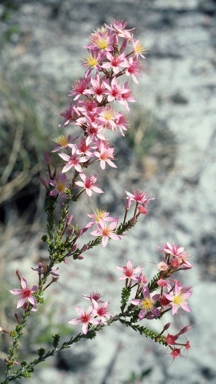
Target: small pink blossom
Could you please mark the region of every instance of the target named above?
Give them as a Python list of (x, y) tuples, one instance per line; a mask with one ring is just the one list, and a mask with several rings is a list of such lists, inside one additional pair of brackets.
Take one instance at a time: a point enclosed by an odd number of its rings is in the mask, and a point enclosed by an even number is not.
[(106, 302), (103, 302), (101, 303), (92, 299), (93, 307), (93, 313), (99, 321), (105, 325), (107, 325), (107, 320), (111, 318), (112, 318), (112, 316), (109, 312), (108, 304), (110, 303)]
[(109, 84), (105, 84), (106, 89), (105, 94), (109, 95), (108, 96), (107, 98), (108, 102), (112, 102), (113, 101), (118, 100), (118, 101), (122, 99), (122, 88), (118, 82), (115, 76), (112, 80), (110, 86)]
[(89, 323), (90, 324), (94, 324), (97, 325), (99, 322), (99, 320), (95, 319), (93, 313), (93, 308), (94, 307), (90, 306), (87, 311), (84, 311), (79, 305), (78, 307), (77, 305), (76, 310), (78, 314), (80, 316), (76, 318), (69, 321), (68, 323), (69, 323), (74, 325), (80, 323), (82, 324), (82, 332), (87, 335)]
[(127, 63), (125, 71), (125, 75), (127, 76), (131, 76), (133, 80), (137, 85), (138, 83), (138, 81), (136, 77), (138, 74), (140, 77), (140, 71), (141, 69), (139, 61), (133, 57), (130, 57)]
[(144, 46), (140, 40), (136, 40), (133, 42), (133, 46), (134, 52), (137, 57), (140, 56), (144, 59), (145, 59), (145, 56), (142, 54), (146, 51), (145, 50)]
[(127, 191), (126, 192), (127, 196), (131, 198), (131, 200), (142, 205), (144, 204), (147, 205), (149, 201), (154, 200), (154, 198), (148, 198), (146, 193), (139, 190), (136, 191), (135, 190), (133, 194)]
[(71, 93), (70, 91), (69, 96), (74, 96), (75, 94), (74, 100), (76, 100), (85, 93), (85, 92), (89, 85), (90, 81), (90, 79), (85, 77), (76, 81), (72, 88)]
[(162, 262), (161, 262), (157, 264), (159, 272), (160, 271), (167, 271), (169, 267), (163, 260)]
[(147, 287), (146, 286), (143, 290), (143, 298), (141, 299), (134, 299), (130, 301), (133, 304), (141, 308), (140, 312), (139, 313), (139, 319), (141, 320), (146, 317), (149, 318), (160, 317), (160, 312), (158, 308), (155, 305), (158, 300), (160, 296), (159, 294), (156, 294), (151, 297), (150, 294), (149, 288)]
[(56, 146), (51, 152), (56, 152), (60, 150), (62, 150), (69, 147), (70, 148), (74, 148), (74, 142), (75, 142), (77, 138), (76, 136), (73, 140), (69, 134), (67, 137), (64, 135), (62, 135), (54, 139)]
[[(46, 273), (48, 265), (43, 262), (39, 262), (37, 268), (33, 268), (33, 266), (31, 269), (38, 272), (39, 275), (44, 274)], [(57, 268), (53, 270), (51, 268), (50, 274), (55, 278), (60, 277), (58, 276), (60, 275), (55, 272), (60, 268)]]
[(128, 102), (134, 102), (136, 101), (134, 97), (132, 96), (131, 89), (129, 87), (127, 81), (123, 86), (121, 92), (121, 97), (118, 97), (118, 101), (123, 105), (124, 105), (127, 110), (129, 111)]
[(181, 308), (188, 312), (191, 312), (190, 308), (189, 308), (187, 300), (192, 294), (191, 290), (190, 292), (191, 287), (183, 287), (178, 285), (180, 284), (175, 284), (174, 289), (169, 293), (164, 295), (169, 301), (170, 299), (170, 304), (172, 307), (172, 315), (175, 315), (179, 309), (180, 308)]
[(110, 166), (114, 168), (118, 168), (117, 167), (113, 162), (111, 159), (114, 159), (113, 152), (114, 154), (114, 148), (112, 148), (107, 145), (106, 146), (104, 142), (100, 142), (99, 146), (98, 147), (98, 151), (96, 151), (95, 150), (94, 155), (99, 158), (100, 162), (100, 168), (104, 170), (106, 166), (106, 163)]
[(125, 28), (127, 24), (124, 20), (114, 20), (111, 26), (106, 25), (107, 28), (112, 30), (120, 37), (122, 37), (126, 39), (127, 40), (131, 40), (133, 39), (133, 35), (130, 33), (136, 28), (126, 29)]
[(85, 294), (82, 295), (84, 299), (92, 301), (93, 300), (97, 302), (103, 302), (99, 299), (101, 298), (101, 294), (98, 292), (92, 291), (89, 295), (85, 295)]
[(105, 83), (108, 81), (104, 79), (106, 78), (100, 78), (99, 74), (96, 74), (96, 76), (91, 78), (91, 85), (93, 86), (85, 90), (84, 94), (89, 95), (93, 95), (98, 102), (101, 103), (103, 99), (105, 90), (106, 90), (105, 85)]
[(31, 288), (29, 288), (27, 282), (25, 278), (21, 277), (20, 281), (21, 289), (14, 289), (10, 290), (10, 293), (19, 297), (19, 300), (17, 304), (17, 308), (23, 307), (27, 304), (29, 303), (34, 307), (38, 306), (37, 305), (37, 302), (33, 294), (38, 291), (38, 285), (35, 285)]
[(121, 69), (121, 67), (123, 67), (127, 65), (127, 61), (124, 54), (120, 54), (119, 56), (113, 55), (109, 52), (107, 52), (106, 56), (109, 61), (104, 63), (102, 66), (102, 68), (112, 68), (113, 72), (115, 75), (119, 73)]
[(69, 181), (68, 181), (66, 176), (64, 173), (60, 173), (62, 174), (57, 175), (54, 180), (50, 180), (49, 183), (53, 188), (50, 192), (49, 195), (52, 196), (56, 196), (60, 194), (61, 196), (65, 198), (67, 197), (66, 192), (70, 187)]
[(172, 256), (178, 260), (182, 269), (190, 269), (192, 268), (192, 264), (188, 262), (189, 255), (185, 252), (184, 247), (180, 247), (175, 244), (172, 244), (168, 242), (162, 247), (158, 247), (158, 249), (164, 253), (165, 255), (169, 255)]
[(117, 226), (117, 221), (114, 221), (109, 224), (104, 220), (101, 219), (99, 223), (98, 222), (98, 227), (96, 231), (91, 232), (91, 235), (96, 236), (101, 236), (102, 238), (102, 244), (105, 248), (110, 238), (114, 240), (121, 240), (121, 237), (114, 232)]
[(177, 358), (177, 357), (181, 356), (181, 349), (177, 348), (174, 348), (170, 354), (172, 355), (173, 359)]
[(126, 265), (127, 266), (121, 266), (123, 267), (117, 266), (116, 265), (116, 269), (117, 269), (123, 273), (123, 276), (122, 276), (118, 279), (123, 280), (128, 279), (137, 281), (138, 277), (136, 275), (141, 273), (142, 268), (139, 266), (135, 268), (133, 268), (133, 264), (132, 263), (129, 259)]
[(137, 282), (139, 286), (139, 287), (143, 288), (143, 286), (147, 283), (147, 279), (146, 276), (141, 273), (140, 274), (140, 275), (135, 278), (137, 279), (135, 279)]
[(179, 338), (175, 335), (168, 334), (165, 339), (165, 340), (168, 346), (169, 345), (174, 345), (176, 344), (176, 340)]
[(93, 192), (93, 191), (97, 193), (105, 193), (99, 188), (98, 188), (96, 184), (97, 180), (97, 176), (95, 175), (91, 176), (87, 176), (83, 173), (80, 173), (80, 176), (83, 181), (78, 181), (74, 183), (79, 186), (84, 188), (86, 190), (86, 194), (90, 197), (92, 196)]
[(159, 279), (157, 282), (157, 284), (159, 287), (163, 287), (168, 286), (168, 282), (167, 281), (163, 279)]
[(74, 169), (78, 172), (82, 172), (82, 167), (80, 163), (82, 163), (86, 161), (86, 158), (83, 156), (81, 157), (78, 152), (74, 152), (76, 153), (72, 153), (72, 154), (70, 157), (69, 155), (64, 153), (60, 153), (59, 155), (62, 159), (66, 161), (66, 165), (63, 167), (62, 172), (63, 173), (64, 173), (68, 171), (72, 168), (76, 168)]
[(125, 115), (121, 113), (118, 113), (115, 119), (115, 122), (116, 126), (118, 129), (120, 133), (123, 137), (125, 136), (124, 131), (127, 130), (127, 124), (128, 126), (127, 120)]
[(86, 228), (88, 228), (96, 224), (97, 225), (101, 220), (113, 222), (118, 222), (118, 218), (110, 217), (108, 212), (104, 209), (95, 209), (94, 213), (92, 214), (88, 214), (86, 215), (92, 219), (86, 226)]
[(75, 121), (79, 115), (78, 111), (72, 103), (71, 102), (69, 107), (65, 109), (66, 110), (59, 115), (64, 119), (62, 123), (58, 125), (60, 126), (59, 127), (63, 126), (67, 126), (70, 122)]

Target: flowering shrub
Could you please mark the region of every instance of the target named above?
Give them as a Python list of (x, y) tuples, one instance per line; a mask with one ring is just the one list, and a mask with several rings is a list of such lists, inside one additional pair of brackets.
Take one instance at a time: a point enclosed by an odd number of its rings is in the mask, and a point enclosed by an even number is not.
[[(188, 255), (183, 247), (168, 243), (158, 249), (163, 253), (162, 261), (158, 264), (155, 276), (149, 282), (143, 272), (142, 266), (134, 266), (132, 261), (128, 260), (126, 265), (116, 267), (121, 274), (119, 278), (123, 283), (119, 313), (113, 315), (108, 301), (102, 301), (99, 292), (92, 292), (88, 295), (83, 295), (84, 299), (89, 301), (88, 309), (84, 310), (81, 306), (76, 307), (77, 316), (67, 322), (71, 325), (81, 325), (81, 332), (62, 343), (59, 335), (53, 335), (53, 349), (46, 351), (40, 347), (38, 357), (31, 362), (19, 361), (19, 344), (30, 316), (34, 316), (38, 306), (45, 303), (46, 291), (50, 285), (60, 279), (57, 265), (63, 262), (67, 263), (67, 259), (82, 260), (88, 250), (100, 244), (105, 248), (110, 240), (120, 241), (131, 228), (135, 226), (141, 215), (145, 215), (150, 202), (154, 200), (144, 192), (137, 190), (130, 192), (126, 191), (123, 220), (119, 224), (119, 219), (111, 216), (105, 209), (97, 208), (93, 213), (89, 212), (86, 216), (86, 224), (83, 228), (73, 225), (73, 215), (71, 211), (71, 203), (79, 202), (85, 192), (89, 199), (95, 194), (105, 193), (99, 186), (97, 173), (92, 174), (89, 170), (97, 162), (103, 172), (108, 166), (116, 168), (113, 144), (109, 142), (110, 132), (116, 132), (124, 136), (127, 129), (127, 119), (125, 113), (113, 109), (119, 104), (129, 112), (129, 102), (135, 102), (128, 81), (119, 81), (126, 76), (138, 85), (138, 78), (141, 74), (140, 60), (144, 58), (144, 49), (142, 43), (134, 38), (132, 30), (126, 29), (125, 21), (113, 21), (111, 25), (105, 25), (90, 35), (90, 43), (86, 46), (88, 53), (82, 64), (86, 69), (85, 75), (73, 85), (69, 95), (72, 99), (68, 108), (61, 114), (63, 121), (61, 125), (70, 134), (63, 134), (55, 139), (55, 146), (50, 154), (45, 153), (45, 162), (47, 166), (47, 177), (40, 180), (47, 190), (46, 212), (47, 216), (47, 234), (41, 238), (47, 244), (49, 255), (49, 263), (39, 262), (37, 267), (32, 268), (37, 275), (37, 283), (30, 288), (26, 279), (17, 271), (20, 288), (9, 290), (18, 297), (17, 308), (22, 310), (16, 315), (17, 323), (15, 329), (11, 331), (0, 328), (1, 332), (5, 333), (11, 338), (12, 344), (5, 362), (6, 366), (5, 378), (1, 383), (7, 383), (17, 378), (30, 378), (35, 366), (49, 357), (83, 339), (91, 339), (106, 326), (118, 321), (168, 348), (173, 359), (183, 355), (190, 347), (190, 342), (185, 340), (185, 333), (190, 329), (188, 324), (175, 335), (167, 333), (171, 323), (164, 325), (160, 333), (151, 330), (146, 325), (150, 319), (161, 319), (168, 311), (175, 317), (181, 310), (190, 311), (187, 299), (192, 295), (190, 286), (184, 286), (173, 275), (180, 271), (192, 268)], [(63, 162), (59, 167), (52, 165), (51, 158), (55, 151)], [(57, 206), (61, 207), (58, 221), (55, 220)], [(90, 236), (90, 240), (85, 241), (85, 232)], [(183, 340), (178, 339), (184, 334)]]

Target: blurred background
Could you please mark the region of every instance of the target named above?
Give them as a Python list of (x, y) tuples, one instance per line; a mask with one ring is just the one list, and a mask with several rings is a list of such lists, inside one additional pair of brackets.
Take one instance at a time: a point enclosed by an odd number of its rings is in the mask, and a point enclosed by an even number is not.
[[(29, 356), (34, 356), (41, 345), (48, 349), (52, 334), (60, 332), (66, 340), (79, 329), (68, 327), (67, 322), (76, 316), (75, 306), (83, 304), (81, 294), (100, 290), (105, 301), (109, 301), (113, 313), (117, 312), (122, 285), (114, 266), (123, 265), (130, 258), (134, 264), (141, 265), (150, 280), (155, 271), (154, 263), (161, 261), (156, 247), (168, 241), (184, 246), (191, 255), (194, 268), (181, 276), (185, 284), (193, 287), (194, 293), (190, 300), (191, 313), (178, 316), (173, 325), (174, 332), (190, 322), (192, 329), (188, 336), (192, 346), (187, 358), (179, 359), (172, 364), (169, 352), (119, 325), (104, 330), (95, 340), (84, 342), (49, 360), (38, 368), (29, 383), (59, 383), (60, 379), (67, 383), (123, 384), (134, 383), (202, 384), (216, 381), (215, 359), (216, 355), (215, 339), (216, 245), (216, 203), (216, 20), (216, 0), (111, 0), (107, 1), (79, 0), (0, 0), (0, 240), (0, 325), (8, 330), (14, 326), (14, 310), (16, 302), (8, 290), (17, 287), (16, 269), (32, 284), (36, 284), (36, 274), (30, 269), (41, 259), (47, 259), (47, 252), (40, 239), (46, 230), (46, 220), (44, 212), (45, 192), (39, 181), (39, 175), (45, 175), (43, 153), (53, 147), (52, 140), (63, 132), (57, 127), (61, 120), (59, 115), (69, 103), (68, 93), (73, 82), (84, 74), (80, 64), (85, 54), (84, 45), (93, 30), (114, 19), (122, 19), (128, 22), (128, 28), (136, 27), (135, 34), (145, 45), (147, 52), (139, 85), (133, 85), (133, 93), (137, 101), (132, 106), (128, 117), (130, 126), (125, 139), (116, 136), (115, 142), (118, 170), (111, 169), (102, 176), (100, 184), (106, 192), (97, 203), (106, 206), (112, 215), (123, 215), (124, 191), (139, 188), (157, 199), (152, 203), (147, 217), (140, 222), (122, 242), (110, 243), (108, 248), (92, 250), (82, 262), (72, 262), (60, 267), (60, 281), (48, 291), (46, 307), (33, 315), (22, 347)], [(8, 336), (0, 335), (0, 379), (4, 368), (3, 360), (9, 347)], [(89, 201), (84, 199), (81, 210), (74, 212), (78, 215), (88, 207)], [(162, 325), (157, 323), (152, 326), (159, 331)]]

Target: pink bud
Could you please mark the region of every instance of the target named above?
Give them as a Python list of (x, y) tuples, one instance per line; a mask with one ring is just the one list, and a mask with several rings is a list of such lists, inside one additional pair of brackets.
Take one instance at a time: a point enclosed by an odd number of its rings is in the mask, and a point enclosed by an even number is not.
[(16, 274), (19, 280), (20, 282), (21, 280), (20, 271), (18, 270), (16, 270)]
[(72, 213), (68, 218), (67, 223), (67, 225), (70, 225), (72, 221), (73, 217)]
[(125, 209), (128, 211), (130, 209), (132, 201), (130, 197), (126, 197), (125, 204)]

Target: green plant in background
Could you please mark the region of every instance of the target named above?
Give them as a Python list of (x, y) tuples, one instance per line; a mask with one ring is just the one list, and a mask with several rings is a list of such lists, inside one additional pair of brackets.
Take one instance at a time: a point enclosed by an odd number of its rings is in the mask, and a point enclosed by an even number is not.
[(13, 36), (19, 33), (19, 29), (16, 25), (15, 26), (11, 20), (11, 16), (13, 12), (17, 12), (19, 8), (19, 5), (17, 1), (11, 0), (2, 0), (1, 2), (0, 15), (0, 22), (4, 24), (4, 31), (1, 37), (0, 38), (0, 46), (4, 47), (4, 44), (13, 39)]
[[(154, 368), (148, 368), (146, 369), (141, 371), (141, 373), (138, 373), (132, 372), (129, 378), (124, 384), (139, 384), (144, 383), (148, 381), (148, 377), (151, 373), (153, 369)], [(146, 381), (144, 380), (147, 379)]]
[(174, 135), (164, 123), (154, 116), (153, 112), (139, 106), (135, 106), (131, 111), (130, 122), (130, 128), (126, 137), (129, 147), (132, 148), (137, 157), (139, 163), (143, 167), (144, 175), (147, 178), (161, 174), (164, 174), (171, 170), (175, 166), (176, 142)]
[[(51, 130), (55, 132), (52, 127), (53, 122), (52, 111), (47, 110), (44, 114), (44, 104), (34, 92), (34, 81), (26, 77), (24, 73), (5, 74), (4, 68), (0, 68), (0, 95), (2, 102), (2, 114), (0, 120), (0, 143), (1, 147), (0, 160), (0, 205), (7, 201), (17, 201), (23, 197), (26, 199), (29, 195), (37, 195), (38, 209), (41, 209), (43, 205), (38, 198), (40, 194), (44, 196), (38, 180), (38, 175), (42, 168), (43, 160), (43, 154), (47, 145), (47, 140), (50, 134)], [(29, 214), (31, 211), (31, 207), (35, 209), (36, 201), (33, 202), (34, 207), (27, 206)]]

